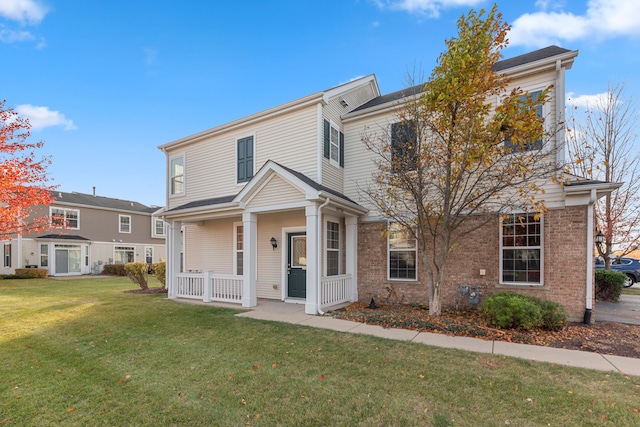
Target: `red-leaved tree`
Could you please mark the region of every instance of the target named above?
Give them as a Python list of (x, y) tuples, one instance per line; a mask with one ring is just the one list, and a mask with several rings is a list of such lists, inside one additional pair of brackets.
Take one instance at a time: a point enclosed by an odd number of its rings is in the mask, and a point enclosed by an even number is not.
[(29, 130), (31, 126), (28, 119), (20, 117), (11, 107), (5, 107), (6, 101), (0, 101), (0, 240), (7, 239), (19, 233), (25, 234), (31, 232), (39, 231), (49, 226), (49, 215), (42, 215), (42, 207), (50, 204), (52, 200), (51, 192), (55, 187), (47, 185), (48, 181), (46, 170), (51, 161), (48, 157), (37, 158), (35, 151), (43, 146), (42, 142), (31, 143), (26, 141), (30, 135)]

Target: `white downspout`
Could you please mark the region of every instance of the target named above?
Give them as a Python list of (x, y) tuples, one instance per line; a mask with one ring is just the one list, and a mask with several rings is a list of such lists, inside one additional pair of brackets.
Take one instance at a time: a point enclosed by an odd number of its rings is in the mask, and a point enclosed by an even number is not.
[(591, 189), (591, 196), (588, 205), (587, 232), (587, 250), (586, 271), (587, 275), (586, 286), (586, 308), (583, 321), (586, 325), (591, 325), (591, 318), (593, 306), (593, 282), (594, 270), (593, 272), (594, 255), (593, 251), (594, 245), (594, 238), (593, 234), (594, 228), (594, 205), (597, 199), (596, 189)]
[[(319, 250), (317, 254), (317, 260), (316, 260), (318, 268), (317, 279), (317, 312), (321, 315), (325, 314), (321, 309), (321, 286), (322, 268), (321, 264), (322, 254), (322, 250)], [(322, 248), (323, 244), (322, 233), (322, 209), (330, 203), (331, 199), (327, 197), (324, 203), (318, 207), (318, 225), (317, 229), (318, 237), (317, 241), (320, 248)]]

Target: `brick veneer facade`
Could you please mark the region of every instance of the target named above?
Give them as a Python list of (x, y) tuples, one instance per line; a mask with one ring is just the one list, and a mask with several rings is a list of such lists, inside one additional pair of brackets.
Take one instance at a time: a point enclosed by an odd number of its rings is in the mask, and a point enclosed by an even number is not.
[[(506, 291), (524, 292), (542, 299), (555, 301), (565, 306), (571, 320), (582, 320), (586, 304), (587, 221), (587, 205), (549, 211), (545, 214), (543, 226), (544, 240), (543, 254), (544, 286), (499, 285), (500, 270), (499, 259), (499, 219), (497, 215), (487, 224), (470, 234), (453, 249), (448, 259), (442, 291), (442, 306), (468, 306), (468, 298), (459, 296), (459, 288), (461, 284), (481, 286), (481, 302), (491, 293)], [(386, 222), (363, 222), (359, 224), (358, 241), (358, 292), (360, 301), (369, 301), (372, 297), (381, 302), (428, 305), (427, 274), (418, 254), (418, 281), (391, 281), (387, 279), (387, 242), (382, 232)], [(484, 276), (479, 275), (482, 268), (487, 272)]]

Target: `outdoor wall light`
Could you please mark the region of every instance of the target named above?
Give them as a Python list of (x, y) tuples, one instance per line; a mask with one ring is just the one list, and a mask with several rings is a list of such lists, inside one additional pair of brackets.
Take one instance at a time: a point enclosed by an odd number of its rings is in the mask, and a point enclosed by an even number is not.
[(604, 241), (604, 236), (602, 232), (600, 231), (599, 230), (595, 237), (595, 242), (597, 245), (601, 245)]
[(275, 238), (276, 237), (271, 237), (270, 242), (272, 246), (272, 247), (274, 251), (277, 247), (277, 242)]

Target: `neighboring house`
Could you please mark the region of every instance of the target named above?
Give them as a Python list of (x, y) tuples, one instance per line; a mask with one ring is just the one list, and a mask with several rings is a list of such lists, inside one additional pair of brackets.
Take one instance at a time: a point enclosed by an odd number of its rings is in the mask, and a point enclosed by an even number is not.
[(48, 215), (51, 219), (51, 228), (43, 232), (24, 235), (16, 235), (12, 240), (2, 242), (4, 255), (0, 270), (0, 274), (13, 274), (16, 268), (38, 267), (48, 269), (51, 276), (97, 274), (101, 272), (105, 264), (122, 264), (134, 261), (144, 261), (150, 264), (165, 258), (165, 222), (159, 215), (163, 210), (158, 207), (149, 207), (136, 202), (74, 192), (70, 193), (56, 191), (52, 193), (55, 200), (50, 206), (42, 208), (38, 216)]
[[(360, 140), (365, 132), (393, 136), (397, 111), (403, 100), (422, 91), (420, 86), (381, 96), (375, 76), (370, 75), (160, 146), (167, 160), (167, 208), (163, 215), (168, 223), (167, 244), (167, 282), (170, 298), (192, 298), (239, 303), (246, 307), (257, 306), (259, 298), (305, 304), (305, 313), (318, 314), (328, 307), (343, 302), (375, 299), (421, 304), (428, 304), (426, 274), (413, 240), (383, 217), (361, 195), (358, 189), (370, 182), (375, 168), (373, 157)], [(572, 319), (579, 319), (593, 304), (593, 203), (617, 185), (591, 181), (574, 181), (564, 186), (550, 181), (545, 185), (545, 201), (550, 210), (539, 219), (526, 215), (533, 235), (527, 246), (522, 246), (521, 239), (508, 239), (514, 225), (497, 217), (455, 248), (442, 296), (443, 306), (455, 305), (461, 294), (461, 285), (481, 286), (481, 298), (492, 292), (508, 290), (522, 291), (565, 304)], [(513, 77), (513, 84), (533, 94), (552, 84), (551, 99), (541, 110), (550, 127), (563, 120), (565, 107), (565, 71), (570, 69), (578, 52), (553, 46), (499, 62), (494, 69)], [(564, 146), (564, 132), (558, 133), (554, 144)], [(380, 232), (388, 226), (392, 232), (386, 237)]]

